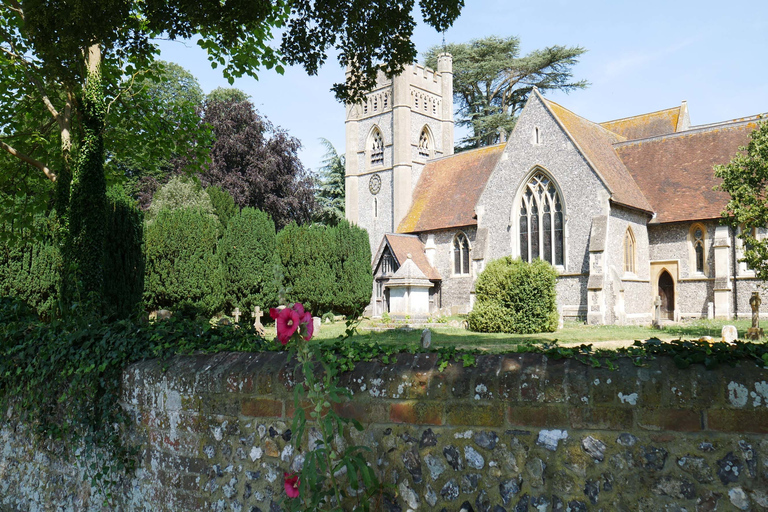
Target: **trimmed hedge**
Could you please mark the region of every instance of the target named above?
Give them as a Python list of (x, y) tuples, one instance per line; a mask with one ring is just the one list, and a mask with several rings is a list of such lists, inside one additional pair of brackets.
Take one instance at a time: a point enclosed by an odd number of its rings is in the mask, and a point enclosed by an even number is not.
[(213, 294), (218, 262), (215, 255), (219, 222), (215, 216), (195, 208), (180, 208), (172, 210), (164, 209), (159, 211), (155, 220), (146, 227), (146, 266), (144, 300), (149, 309), (170, 309), (175, 311), (191, 308), (208, 315), (215, 313), (219, 306), (217, 297)]
[(529, 334), (543, 332), (554, 332), (558, 324), (558, 315), (556, 307), (556, 282), (557, 272), (549, 263), (538, 259), (530, 263), (508, 256), (491, 262), (476, 280), (476, 303), (468, 318), (468, 325), (471, 330), (481, 332), (496, 332)]
[(247, 319), (247, 312), (258, 306), (263, 310), (277, 305), (277, 296), (278, 286), (275, 275), (275, 269), (279, 264), (276, 249), (276, 238), (274, 222), (265, 212), (251, 208), (245, 208), (228, 220), (227, 228), (218, 243), (217, 254), (220, 272), (218, 290), (222, 296), (219, 303), (229, 315), (238, 306)]
[(54, 316), (58, 306), (58, 287), (60, 275), (61, 259), (58, 249), (50, 240), (46, 240), (20, 244), (0, 244), (0, 295), (17, 298), (25, 302), (39, 315), (44, 318), (49, 319)]
[(317, 316), (330, 311), (346, 315), (358, 315), (369, 304), (372, 290), (371, 254), (367, 234), (363, 229), (343, 221), (336, 227), (314, 226), (299, 226), (294, 223), (290, 224), (277, 234), (277, 250), (282, 268), (288, 301), (303, 303), (307, 309)]

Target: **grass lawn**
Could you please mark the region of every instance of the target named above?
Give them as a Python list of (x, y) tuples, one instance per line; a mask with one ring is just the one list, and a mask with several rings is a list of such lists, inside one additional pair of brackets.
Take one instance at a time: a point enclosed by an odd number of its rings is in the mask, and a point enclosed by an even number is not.
[[(491, 352), (501, 352), (520, 344), (551, 343), (555, 341), (563, 345), (593, 344), (597, 348), (612, 348), (629, 345), (635, 340), (644, 340), (655, 337), (662, 340), (685, 339), (696, 339), (702, 336), (711, 336), (716, 339), (720, 338), (722, 326), (728, 324), (736, 325), (741, 337), (751, 325), (750, 320), (698, 320), (677, 324), (671, 324), (660, 330), (642, 326), (594, 326), (576, 322), (566, 322), (564, 328), (555, 332), (530, 335), (478, 333), (459, 328), (450, 327), (445, 324), (431, 325), (433, 346), (452, 346), (458, 349), (465, 348), (484, 350)], [(385, 345), (419, 344), (422, 327), (416, 327), (411, 330), (404, 328), (406, 324), (393, 322), (385, 325), (381, 322), (366, 319), (361, 323), (351, 341), (374, 342)], [(317, 339), (328, 340), (336, 339), (344, 333), (346, 327), (344, 322), (324, 323), (317, 335)], [(275, 337), (274, 326), (267, 328), (267, 340)], [(464, 320), (460, 316), (452, 320)]]

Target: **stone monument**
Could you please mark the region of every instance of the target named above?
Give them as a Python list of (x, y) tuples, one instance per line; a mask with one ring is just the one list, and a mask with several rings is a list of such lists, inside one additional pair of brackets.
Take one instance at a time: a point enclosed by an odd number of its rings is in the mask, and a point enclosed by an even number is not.
[(747, 339), (756, 340), (762, 339), (763, 335), (763, 329), (759, 327), (759, 320), (761, 299), (758, 291), (753, 291), (749, 301), (752, 312), (752, 326), (748, 329), (746, 337)]

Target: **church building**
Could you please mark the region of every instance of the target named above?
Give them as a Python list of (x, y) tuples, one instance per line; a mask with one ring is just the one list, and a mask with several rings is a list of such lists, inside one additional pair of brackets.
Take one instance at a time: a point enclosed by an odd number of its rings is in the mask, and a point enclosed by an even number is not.
[(742, 249), (734, 231), (720, 220), (729, 195), (717, 190), (712, 166), (729, 162), (766, 114), (692, 127), (686, 105), (602, 123), (592, 122), (533, 91), (507, 140), (497, 145), (453, 154), (452, 56), (441, 54), (436, 71), (414, 63), (391, 81), (382, 75), (364, 103), (346, 106), (346, 218), (368, 230), (373, 255), (374, 289), (368, 313), (375, 317), (383, 315), (422, 317), (429, 315), (467, 313), (473, 306), (475, 281), (489, 261), (509, 255), (528, 261), (541, 257), (558, 270), (557, 299), (562, 316), (598, 324), (651, 323), (657, 305), (664, 319), (750, 316), (749, 297), (759, 284), (752, 271), (739, 261)]

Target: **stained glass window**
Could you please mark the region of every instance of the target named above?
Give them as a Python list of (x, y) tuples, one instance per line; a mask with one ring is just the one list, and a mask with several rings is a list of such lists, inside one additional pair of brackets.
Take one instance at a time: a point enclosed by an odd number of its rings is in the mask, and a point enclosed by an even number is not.
[(469, 245), (467, 237), (462, 233), (458, 233), (454, 239), (454, 274), (463, 274), (465, 275), (470, 273), (469, 259)]

